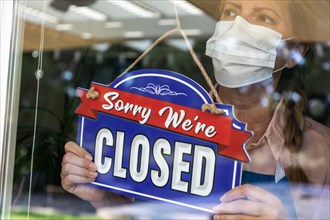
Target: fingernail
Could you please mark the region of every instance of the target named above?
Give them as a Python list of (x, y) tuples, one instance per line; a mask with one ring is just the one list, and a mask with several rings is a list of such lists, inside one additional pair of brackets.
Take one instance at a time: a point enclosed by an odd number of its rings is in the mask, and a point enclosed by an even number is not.
[(96, 178), (98, 174), (97, 172), (89, 172), (90, 177), (92, 178)]
[(97, 168), (96, 164), (92, 163), (89, 164), (89, 169), (92, 171), (96, 171), (97, 169)]
[(221, 204), (214, 207), (213, 208), (213, 212), (215, 213), (219, 213), (221, 210), (221, 205)]
[(93, 159), (91, 155), (87, 154), (86, 156), (85, 154), (85, 159), (92, 161), (92, 159)]
[(225, 194), (220, 197), (220, 201), (223, 202), (225, 200), (226, 196), (226, 194)]

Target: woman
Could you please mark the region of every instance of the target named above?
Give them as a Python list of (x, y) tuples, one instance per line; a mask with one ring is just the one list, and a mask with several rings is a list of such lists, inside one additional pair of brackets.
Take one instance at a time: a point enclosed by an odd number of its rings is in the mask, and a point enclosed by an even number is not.
[[(258, 183), (272, 181), (276, 183), (289, 181), (292, 187), (305, 183), (328, 187), (329, 183), (329, 129), (305, 116), (306, 106), (306, 101), (301, 84), (303, 73), (295, 71), (300, 68), (298, 64), (303, 61), (302, 57), (308, 52), (308, 45), (297, 42), (303, 35), (306, 39), (307, 34), (298, 29), (293, 24), (295, 19), (300, 22), (303, 17), (296, 17), (301, 13), (299, 0), (275, 1), (251, 1), (227, 0), (221, 2), (221, 18), (214, 35), (207, 43), (207, 54), (213, 58), (214, 69), (216, 78), (219, 84), (218, 91), (223, 102), (235, 105), (235, 114), (238, 119), (248, 124), (248, 130), (254, 131), (254, 135), (246, 147), (252, 162), (244, 165), (244, 172), (241, 186), (235, 188), (221, 197), (221, 204), (214, 208), (214, 219), (279, 219), (294, 218), (295, 214), (290, 207), (285, 207), (287, 201), (282, 200), (281, 193), (277, 194), (269, 188), (258, 185)], [(97, 175), (95, 164), (91, 162), (93, 157), (73, 142), (68, 142), (65, 147), (66, 153), (63, 159), (62, 168), (62, 186), (66, 190), (89, 202), (97, 208), (109, 205), (131, 203), (132, 199), (127, 197), (87, 187), (83, 184), (94, 180)], [(299, 200), (295, 201), (295, 205), (299, 204)], [(302, 217), (316, 217), (306, 215)]]
[[(299, 65), (304, 61), (303, 57), (308, 51), (308, 45), (300, 43), (301, 36), (307, 38), (307, 31), (302, 36), (300, 27), (296, 26), (297, 21), (307, 20), (299, 15), (306, 15), (300, 11), (304, 8), (310, 10), (318, 3), (311, 3), (310, 7), (306, 8), (310, 2), (302, 1), (234, 1), (228, 0), (221, 3), (221, 18), (214, 35), (207, 43), (206, 53), (213, 58), (216, 79), (220, 85), (218, 91), (224, 103), (229, 103), (235, 106), (235, 113), (238, 119), (248, 123), (248, 129), (254, 131), (254, 136), (249, 142), (246, 148), (251, 158), (251, 163), (244, 166), (242, 185), (226, 193), (221, 199), (221, 204), (214, 208), (215, 215), (214, 219), (253, 219), (258, 218), (276, 219), (295, 218), (292, 208), (286, 209), (283, 204), (291, 199), (280, 200), (280, 196), (267, 191), (264, 187), (258, 187), (254, 185), (260, 183), (271, 185), (288, 180), (291, 184), (315, 184), (328, 187), (330, 183), (329, 160), (329, 129), (305, 116), (307, 102), (302, 85), (303, 73)], [(298, 217), (318, 217), (327, 218), (329, 210), (324, 209), (320, 216), (313, 216), (315, 210), (310, 206), (309, 211), (310, 216), (298, 213)], [(275, 50), (277, 55), (276, 60), (272, 56)], [(325, 197), (325, 203), (329, 200), (328, 194)], [(280, 189), (278, 194), (286, 192)], [(311, 205), (319, 205), (314, 201)], [(296, 206), (301, 202), (297, 199)], [(243, 183), (255, 183), (253, 185)]]

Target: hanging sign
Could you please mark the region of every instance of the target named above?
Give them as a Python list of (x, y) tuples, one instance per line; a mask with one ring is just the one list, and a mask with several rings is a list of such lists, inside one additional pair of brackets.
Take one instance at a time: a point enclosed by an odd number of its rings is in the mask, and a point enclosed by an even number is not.
[[(210, 96), (202, 87), (192, 80), (180, 74), (169, 71), (156, 69), (145, 69), (130, 72), (116, 79), (109, 86), (92, 82), (93, 93), (85, 89), (77, 88), (81, 103), (76, 112), (79, 116), (78, 143), (93, 155), (94, 161), (97, 165), (99, 174), (93, 185), (110, 191), (144, 199), (152, 199), (164, 201), (209, 212), (218, 203), (220, 195), (240, 184), (241, 172), (241, 162), (249, 162), (249, 158), (244, 148), (244, 144), (253, 134), (245, 129), (247, 125), (235, 119), (232, 105), (217, 104), (217, 107), (224, 110), (223, 114), (217, 115), (201, 111), (201, 106), (208, 103), (212, 103)], [(96, 95), (95, 97), (86, 97)]]

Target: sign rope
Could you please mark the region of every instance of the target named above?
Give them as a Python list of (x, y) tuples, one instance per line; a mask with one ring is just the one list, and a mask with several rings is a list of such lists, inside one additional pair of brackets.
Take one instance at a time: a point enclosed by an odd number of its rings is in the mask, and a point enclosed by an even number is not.
[[(142, 59), (155, 47), (162, 41), (168, 37), (174, 34), (179, 32), (185, 41), (187, 47), (194, 61), (197, 65), (205, 79), (210, 88), (213, 95), (217, 103), (222, 104), (222, 102), (218, 94), (218, 93), (213, 84), (205, 69), (198, 58), (188, 39), (187, 35), (181, 27), (181, 25), (176, 5), (175, 1), (174, 3), (175, 12), (176, 18), (176, 28), (173, 29), (167, 32), (154, 41), (152, 45), (143, 52), (125, 71), (119, 75), (119, 77), (128, 72)], [(205, 104), (202, 106), (202, 110), (205, 111), (209, 111), (213, 114), (219, 114), (223, 113), (223, 110), (216, 107), (214, 103), (210, 104)]]

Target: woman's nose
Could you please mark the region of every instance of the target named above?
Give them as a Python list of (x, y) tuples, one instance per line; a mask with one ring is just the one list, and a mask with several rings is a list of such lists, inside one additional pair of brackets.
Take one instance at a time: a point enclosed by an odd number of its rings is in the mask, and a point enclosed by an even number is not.
[(240, 16), (249, 23), (252, 24), (254, 24), (253, 16), (252, 15), (247, 13), (245, 14), (242, 13), (238, 16)]

